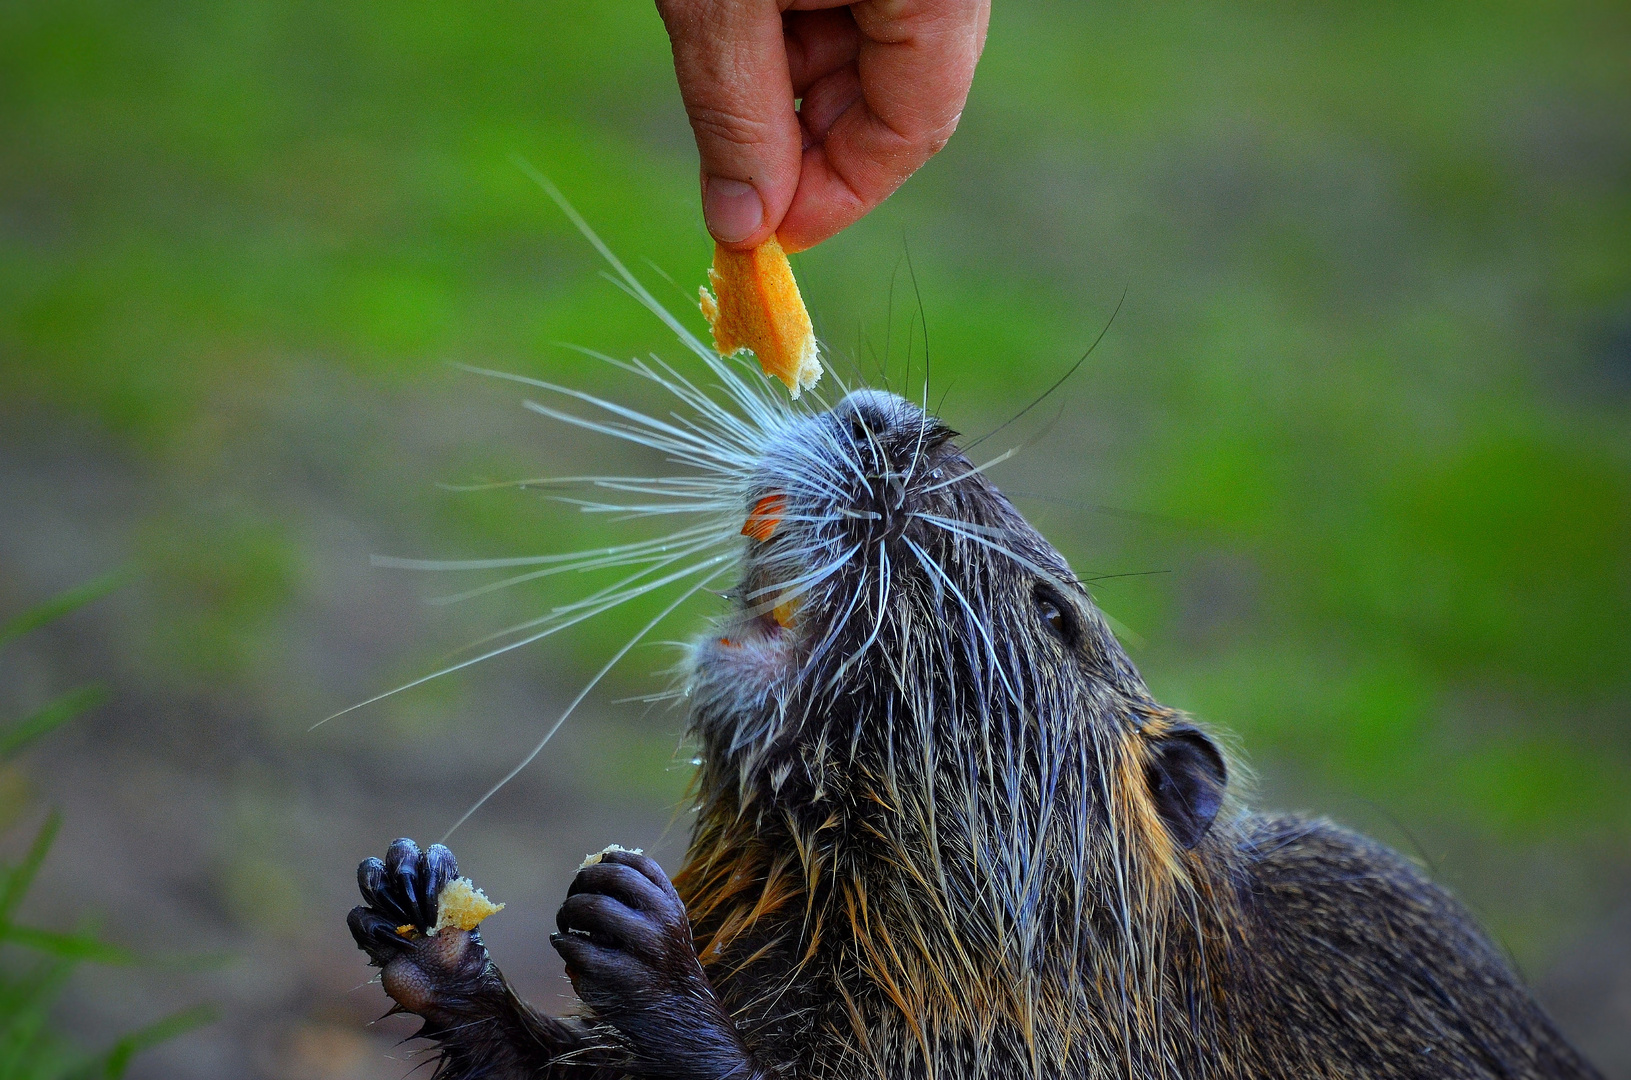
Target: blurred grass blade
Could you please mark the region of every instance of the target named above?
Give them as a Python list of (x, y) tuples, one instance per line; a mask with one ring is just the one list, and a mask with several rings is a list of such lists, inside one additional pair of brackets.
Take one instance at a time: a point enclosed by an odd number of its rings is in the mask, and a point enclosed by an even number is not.
[(47, 1067), (49, 1058), (53, 1056), (51, 1041), (46, 1030), (51, 1004), (61, 991), (72, 969), (72, 964), (53, 962), (37, 966), (29, 975), (0, 983), (0, 1076), (9, 1080), (13, 1077), (51, 1076), (56, 1070)]
[(0, 626), (0, 648), (11, 641), (111, 592), (125, 583), (131, 576), (128, 568), (121, 568), (81, 584), (23, 612)]
[(14, 755), (29, 743), (77, 715), (103, 703), (108, 697), (106, 690), (97, 684), (72, 689), (46, 705), (34, 713), (0, 728), (0, 760)]
[(136, 957), (127, 950), (104, 942), (89, 934), (68, 934), (15, 925), (0, 926), (0, 942), (17, 945), (70, 961), (87, 961), (107, 965), (128, 965), (136, 962)]
[(24, 857), (16, 866), (4, 868), (5, 877), (4, 884), (0, 889), (0, 932), (9, 929), (11, 917), (27, 891), (51, 847), (61, 824), (61, 815), (53, 811), (46, 819)]
[(208, 1006), (197, 1006), (171, 1015), (121, 1038), (92, 1069), (79, 1075), (107, 1080), (117, 1080), (124, 1075), (134, 1055), (147, 1048), (213, 1022), (217, 1018), (216, 1010)]

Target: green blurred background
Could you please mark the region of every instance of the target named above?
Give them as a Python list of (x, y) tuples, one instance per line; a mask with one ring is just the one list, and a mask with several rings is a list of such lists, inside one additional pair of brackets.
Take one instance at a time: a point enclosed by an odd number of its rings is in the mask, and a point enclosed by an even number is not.
[[(60, 806), (65, 829), (31, 905), (37, 923), (91, 921), (159, 966), (85, 971), (58, 1010), (61, 1029), (91, 1045), (190, 1002), (218, 1003), (222, 1020), (148, 1054), (133, 1076), (391, 1077), (411, 1068), (401, 1019), (366, 1027), (384, 1004), (342, 926), (354, 863), (402, 833), (432, 840), (531, 744), (642, 613), (628, 612), (307, 732), (317, 718), (428, 669), (449, 650), (583, 590), (551, 581), (449, 607), (421, 603), (474, 582), (369, 568), (370, 553), (454, 557), (554, 552), (628, 533), (523, 492), (451, 493), (436, 484), (650, 463), (521, 411), (518, 389), (456, 371), (449, 360), (558, 379), (655, 406), (649, 392), (555, 343), (683, 359), (663, 328), (602, 279), (596, 257), (512, 159), (546, 171), (656, 292), (699, 328), (692, 300), (711, 253), (696, 204), (695, 158), (656, 13), (645, 3), (11, 0), (0, 17), (0, 616), (116, 566), (135, 571), (128, 587), (0, 656), (0, 704), (28, 707), (87, 677), (109, 685), (112, 702), (3, 777), (15, 819)], [(801, 284), (840, 374), (918, 387), (926, 324), (942, 413), (959, 431), (985, 433), (1058, 378), (1126, 300), (1098, 351), (1050, 401), (980, 450), (1027, 449), (992, 473), (1083, 573), (1125, 574), (1098, 587), (1156, 693), (1224, 730), (1257, 770), (1260, 803), (1330, 814), (1407, 850), (1471, 902), (1571, 1032), (1612, 1075), (1631, 1076), (1631, 12), (1623, 3), (1102, 4), (997, 0), (987, 52), (959, 133), (944, 152), (867, 221), (795, 261)], [(656, 846), (672, 866), (684, 837), (677, 713), (631, 700), (660, 688), (671, 651), (638, 648), (532, 768), (458, 834), (460, 861), (510, 909), (489, 926), (496, 955), (543, 1004), (564, 989), (543, 935), (578, 857), (612, 840)], [(658, 636), (685, 637), (718, 602), (702, 600)]]

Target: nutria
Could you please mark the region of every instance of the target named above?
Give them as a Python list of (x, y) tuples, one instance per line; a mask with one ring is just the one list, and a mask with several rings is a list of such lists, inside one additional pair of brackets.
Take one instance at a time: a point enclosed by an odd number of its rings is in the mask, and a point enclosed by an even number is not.
[(912, 403), (884, 392), (856, 391), (827, 412), (767, 412), (753, 420), (755, 460), (737, 467), (735, 525), (748, 521), (731, 615), (693, 647), (683, 698), (699, 754), (694, 828), (685, 864), (673, 880), (642, 854), (612, 847), (577, 872), (552, 935), (584, 1008), (578, 1017), (546, 1018), (514, 995), (475, 934), (448, 929), (432, 937), (438, 890), (457, 871), (447, 848), (399, 840), (358, 870), (364, 899), (349, 924), (399, 1008), (422, 1016), (446, 1077), (902, 1078), (1594, 1077), (1462, 905), (1397, 853), (1326, 821), (1247, 813), (1236, 804), (1225, 755), (1199, 724), (1155, 701), (1071, 568), (957, 447), (955, 433)]

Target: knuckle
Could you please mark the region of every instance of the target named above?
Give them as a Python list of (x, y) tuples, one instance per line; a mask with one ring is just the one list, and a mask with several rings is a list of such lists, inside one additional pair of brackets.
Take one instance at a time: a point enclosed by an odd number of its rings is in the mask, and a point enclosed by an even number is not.
[(699, 140), (706, 139), (738, 146), (751, 146), (763, 142), (769, 134), (768, 124), (724, 109), (697, 105), (689, 110), (690, 119), (695, 133)]
[(649, 882), (660, 887), (668, 881), (667, 875), (655, 860), (641, 852), (628, 851), (617, 852), (616, 863)]
[(649, 906), (661, 896), (647, 868), (632, 866), (617, 866), (616, 883), (624, 893), (644, 906)]
[(907, 42), (943, 20), (954, 17), (956, 5), (937, 4), (923, 0), (865, 0), (852, 8), (857, 24), (868, 37), (884, 43), (895, 44)]
[(560, 907), (557, 914), (557, 924), (562, 934), (583, 929), (586, 923), (593, 921), (598, 909), (597, 901), (604, 899), (597, 894), (591, 893), (579, 893), (568, 898)]
[(619, 879), (624, 879), (631, 875), (640, 876), (636, 868), (638, 856), (631, 857), (623, 853), (617, 853), (603, 861), (601, 868), (606, 876)]
[(604, 893), (616, 888), (632, 871), (627, 867), (606, 862), (581, 872), (580, 879), (584, 892)]

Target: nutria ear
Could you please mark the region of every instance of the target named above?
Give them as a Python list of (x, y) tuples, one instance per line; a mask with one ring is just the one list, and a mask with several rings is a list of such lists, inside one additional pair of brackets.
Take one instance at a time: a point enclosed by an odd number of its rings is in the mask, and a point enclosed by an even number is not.
[(1151, 757), (1146, 769), (1146, 776), (1157, 810), (1174, 841), (1185, 850), (1195, 847), (1208, 831), (1220, 809), (1227, 781), (1226, 765), (1216, 745), (1200, 730), (1186, 723), (1177, 723), (1150, 741)]

